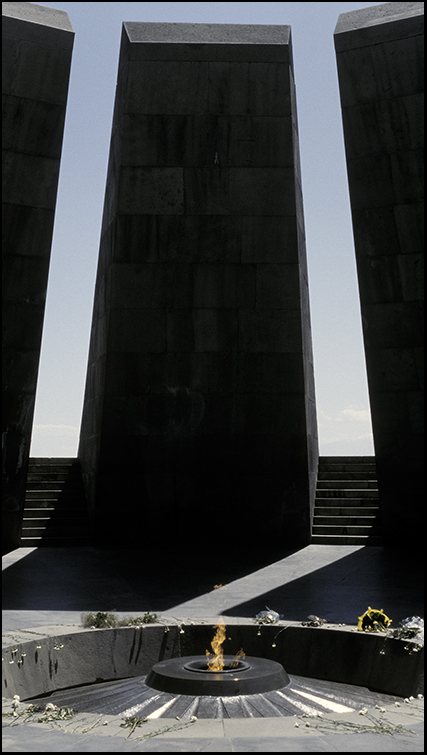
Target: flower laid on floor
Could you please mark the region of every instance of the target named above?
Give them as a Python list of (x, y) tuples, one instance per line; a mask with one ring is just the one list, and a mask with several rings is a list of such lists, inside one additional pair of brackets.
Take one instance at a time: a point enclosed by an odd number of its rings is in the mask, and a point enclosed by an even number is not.
[(277, 613), (277, 612), (270, 609), (266, 605), (266, 610), (258, 613), (255, 617), (254, 621), (259, 624), (275, 624), (282, 616)]
[(302, 626), (318, 627), (323, 625), (323, 624), (327, 623), (327, 620), (319, 617), (315, 615), (310, 614), (307, 618), (308, 618), (309, 622), (302, 622)]
[(402, 620), (399, 628), (389, 630), (390, 636), (391, 636), (397, 639), (411, 639), (416, 638), (417, 642), (424, 646), (424, 620), (418, 616), (412, 616)]

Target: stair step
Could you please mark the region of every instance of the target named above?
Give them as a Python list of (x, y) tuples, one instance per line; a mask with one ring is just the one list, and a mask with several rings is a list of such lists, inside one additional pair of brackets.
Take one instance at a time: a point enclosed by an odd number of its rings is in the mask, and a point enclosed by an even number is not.
[(47, 496), (31, 498), (26, 498), (25, 505), (25, 509), (45, 507), (56, 507), (61, 508), (69, 506), (80, 508), (86, 508), (86, 504), (80, 495), (76, 496), (64, 493), (57, 497), (51, 496)]
[(330, 496), (325, 498), (320, 497), (315, 499), (315, 510), (318, 507), (342, 508), (342, 507), (349, 508), (365, 508), (363, 509), (374, 507), (379, 508), (379, 497), (372, 498), (364, 497), (360, 498), (356, 497), (349, 497), (343, 498)]
[(380, 513), (380, 506), (355, 506), (353, 507), (346, 505), (339, 507), (332, 505), (319, 506), (315, 505), (314, 516), (341, 517), (356, 517), (361, 516), (363, 517), (376, 516)]
[(349, 536), (341, 535), (314, 535), (313, 533), (311, 540), (311, 544), (332, 545), (375, 545), (375, 546), (383, 544), (383, 539), (381, 535), (362, 536), (353, 535)]
[(332, 463), (360, 464), (371, 463), (375, 464), (375, 456), (319, 456), (319, 466), (324, 466), (325, 464)]
[(45, 499), (52, 498), (61, 499), (66, 497), (76, 499), (82, 497), (83, 490), (79, 487), (71, 487), (64, 485), (61, 489), (56, 483), (55, 487), (35, 488), (31, 488), (27, 486), (26, 497), (29, 500)]
[(37, 464), (50, 465), (63, 464), (67, 463), (73, 465), (78, 464), (78, 459), (75, 457), (31, 457), (29, 461), (31, 465)]
[(78, 467), (75, 465), (66, 464), (44, 465), (39, 464), (35, 465), (30, 462), (29, 467), (28, 474), (62, 474), (60, 475), (69, 474), (73, 474), (78, 471)]
[(71, 507), (75, 510), (81, 510), (86, 511), (86, 505), (84, 500), (78, 499), (74, 500), (70, 497), (61, 498), (57, 499), (26, 499), (24, 510), (30, 512), (34, 510), (45, 508), (44, 509), (53, 508), (57, 510), (67, 509)]
[(358, 535), (379, 534), (379, 527), (371, 525), (369, 526), (346, 526), (341, 524), (333, 525), (313, 525), (313, 534), (350, 535)]
[(34, 490), (30, 488), (27, 491), (26, 497), (30, 500), (58, 500), (64, 496), (64, 492), (63, 489), (56, 487), (55, 489), (45, 490)]
[(311, 543), (340, 545), (361, 543), (366, 544), (382, 544), (381, 534), (379, 497), (376, 470), (375, 457), (321, 457), (319, 459)]
[(56, 473), (28, 473), (27, 480), (27, 486), (33, 489), (40, 489), (41, 486), (62, 486), (66, 481), (66, 477), (65, 473), (60, 472)]
[(322, 489), (317, 491), (316, 492), (316, 500), (320, 500), (330, 498), (335, 499), (348, 499), (359, 500), (363, 499), (374, 500), (378, 500), (378, 491), (374, 489)]
[(24, 511), (23, 521), (46, 519), (51, 520), (51, 519), (64, 521), (64, 519), (77, 519), (81, 520), (86, 517), (86, 509), (82, 507), (77, 509), (77, 508), (64, 507), (58, 510), (56, 507), (43, 507), (42, 508), (26, 509)]
[(29, 509), (26, 505), (24, 511), (24, 522), (28, 518), (46, 518), (51, 516), (56, 511), (55, 507), (51, 506), (49, 501), (49, 506), (39, 507)]
[(326, 463), (319, 466), (319, 472), (322, 471), (357, 473), (363, 475), (366, 473), (370, 474), (376, 472), (376, 463), (363, 463), (365, 464), (342, 462), (334, 463)]
[(365, 470), (361, 471), (356, 469), (348, 470), (343, 470), (331, 468), (327, 469), (322, 469), (318, 474), (318, 480), (329, 480), (333, 481), (350, 480), (365, 480), (376, 481), (377, 479), (376, 469), (375, 468), (369, 471)]
[(45, 526), (27, 526), (22, 529), (22, 537), (26, 538), (31, 537), (39, 537), (43, 538), (47, 536), (50, 537), (64, 537), (74, 535), (82, 536), (81, 527), (81, 522), (75, 522), (73, 521), (65, 526), (60, 525), (54, 526), (47, 522)]
[(31, 458), (29, 464), (21, 541), (21, 546), (41, 547), (50, 546), (86, 545), (91, 542), (89, 531), (89, 520), (79, 462), (74, 458)]
[(376, 479), (369, 480), (353, 479), (346, 478), (338, 480), (336, 479), (332, 480), (328, 479), (318, 479), (317, 484), (317, 489), (321, 490), (324, 489), (377, 489), (377, 483)]
[(316, 510), (313, 520), (313, 527), (325, 525), (328, 526), (334, 525), (345, 526), (372, 526), (378, 523), (378, 517), (374, 516), (344, 516), (340, 515), (336, 516), (326, 516), (320, 515)]

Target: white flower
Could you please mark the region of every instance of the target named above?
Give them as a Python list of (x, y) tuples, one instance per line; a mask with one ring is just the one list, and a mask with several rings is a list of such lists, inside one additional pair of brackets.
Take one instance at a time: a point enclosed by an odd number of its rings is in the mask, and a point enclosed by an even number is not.
[(359, 710), (359, 715), (365, 715), (368, 711), (368, 709), (366, 708), (361, 708), (363, 709)]
[(48, 703), (45, 707), (45, 709), (46, 711), (51, 710), (56, 710), (57, 708), (58, 707), (51, 703)]

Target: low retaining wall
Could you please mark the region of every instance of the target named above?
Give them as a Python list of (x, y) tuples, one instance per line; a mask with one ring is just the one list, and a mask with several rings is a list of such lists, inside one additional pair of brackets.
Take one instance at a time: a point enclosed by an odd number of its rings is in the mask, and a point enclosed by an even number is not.
[[(3, 696), (10, 698), (17, 693), (23, 700), (59, 689), (96, 682), (145, 675), (157, 661), (167, 658), (205, 654), (215, 633), (213, 624), (171, 625), (154, 624), (145, 626), (90, 630), (44, 638), (3, 648)], [(299, 625), (258, 625), (248, 624), (227, 624), (224, 652), (232, 654), (243, 647), (245, 654), (279, 661), (290, 674), (363, 686), (375, 691), (406, 697), (423, 693), (423, 664), (424, 650), (414, 642), (394, 639), (381, 634), (368, 634), (345, 628), (312, 628)]]

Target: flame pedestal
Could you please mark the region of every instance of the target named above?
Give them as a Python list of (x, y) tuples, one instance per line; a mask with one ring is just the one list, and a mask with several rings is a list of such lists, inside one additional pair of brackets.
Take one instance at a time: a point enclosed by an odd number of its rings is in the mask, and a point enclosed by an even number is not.
[(220, 671), (212, 671), (207, 669), (206, 659), (198, 655), (189, 657), (169, 659), (155, 664), (145, 680), (146, 685), (156, 690), (177, 694), (211, 696), (227, 696), (248, 695), (266, 692), (286, 687), (290, 682), (288, 675), (281, 664), (275, 661), (254, 657), (248, 657), (243, 661), (239, 660), (232, 666), (235, 656), (224, 656), (224, 669)]

